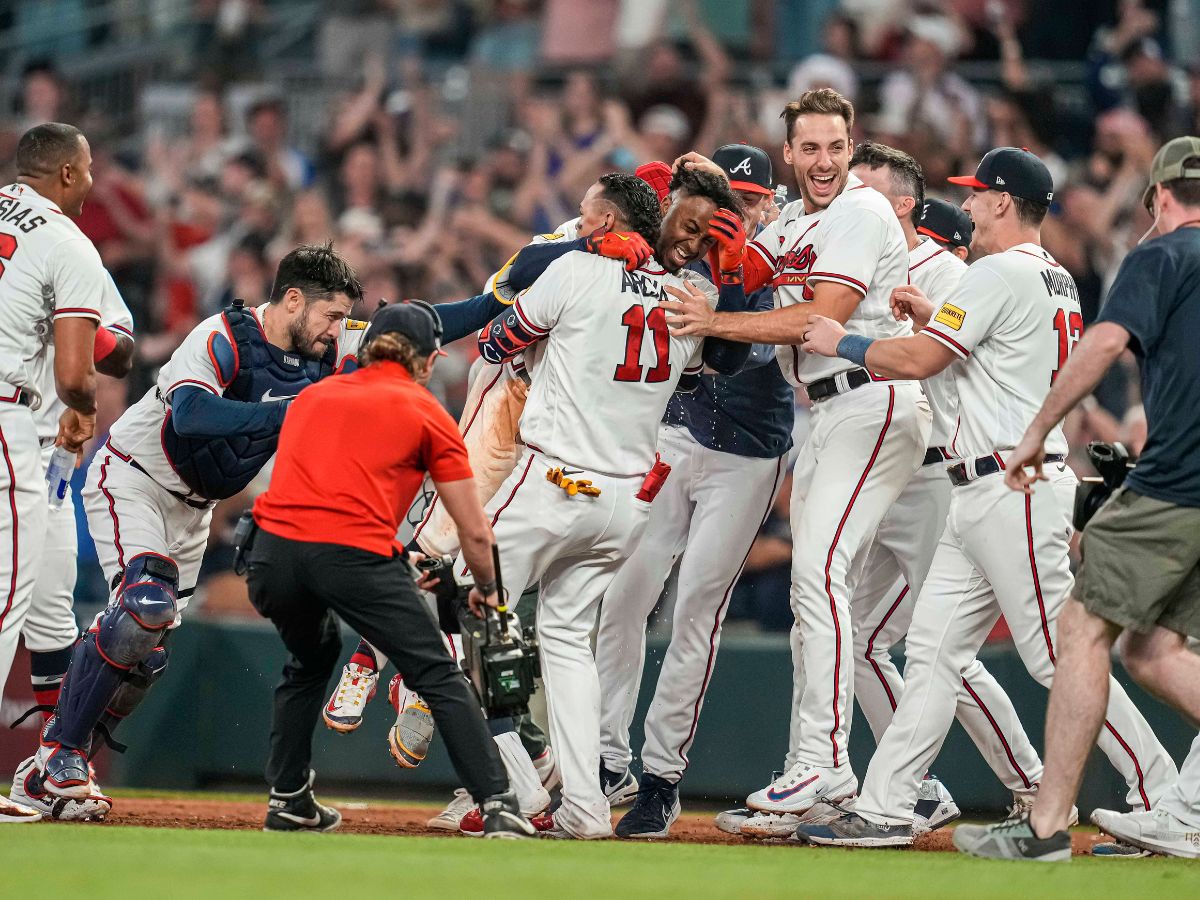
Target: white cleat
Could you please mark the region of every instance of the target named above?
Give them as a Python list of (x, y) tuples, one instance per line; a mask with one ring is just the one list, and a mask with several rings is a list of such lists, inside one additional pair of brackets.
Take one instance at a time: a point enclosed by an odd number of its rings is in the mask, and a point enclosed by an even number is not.
[(344, 666), (340, 680), (329, 700), (322, 712), (322, 718), (329, 728), (339, 733), (348, 733), (357, 729), (362, 723), (365, 707), (375, 694), (379, 676), (379, 672), (354, 664)]
[(718, 830), (729, 834), (740, 835), (743, 824), (751, 817), (755, 815), (754, 811), (744, 808), (736, 808), (719, 812), (714, 819), (714, 823)]
[(398, 674), (392, 680), (389, 686), (389, 700), (397, 712), (397, 718), (388, 735), (389, 750), (394, 760), (403, 768), (416, 768), (427, 755), (435, 729), (432, 713), (420, 696), (405, 686)]
[(93, 777), (91, 784), (91, 796), (86, 799), (75, 799), (56, 797), (46, 792), (42, 785), (42, 775), (36, 764), (36, 756), (27, 759), (18, 766), (9, 795), (9, 800), (36, 813), (41, 817), (64, 821), (101, 821), (112, 808), (112, 799), (103, 794)]
[(1097, 809), (1092, 812), (1091, 819), (1102, 831), (1127, 844), (1154, 853), (1183, 858), (1200, 858), (1200, 830), (1179, 820), (1164, 810), (1123, 813), (1109, 810)]
[(803, 814), (822, 801), (838, 804), (857, 794), (858, 780), (848, 765), (837, 769), (818, 767), (797, 763), (766, 787), (749, 795), (746, 804), (750, 809), (767, 812)]
[[(1014, 801), (1008, 810), (1005, 821), (1010, 821), (1027, 817), (1031, 813), (1036, 795), (1036, 789), (1033, 793), (1013, 794)], [(1072, 827), (1079, 824), (1079, 812), (1078, 807), (1073, 805), (1070, 811), (1067, 827)]]
[(436, 816), (427, 821), (427, 827), (433, 830), (453, 832), (458, 832), (462, 819), (477, 805), (465, 788), (456, 788), (454, 797), (443, 811)]
[(961, 813), (947, 788), (935, 776), (927, 775), (920, 784), (917, 800), (915, 804), (912, 831), (914, 838), (932, 832), (959, 818)]
[(756, 812), (742, 823), (740, 833), (744, 836), (762, 840), (785, 839), (794, 839), (797, 826), (802, 824), (817, 825), (824, 825), (854, 810), (856, 797), (851, 797), (835, 806), (829, 802), (819, 801), (803, 814)]

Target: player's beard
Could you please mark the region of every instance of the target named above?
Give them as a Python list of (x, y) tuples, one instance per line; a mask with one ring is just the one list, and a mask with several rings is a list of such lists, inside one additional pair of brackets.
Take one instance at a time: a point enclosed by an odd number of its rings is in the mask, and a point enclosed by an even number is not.
[(289, 340), (294, 351), (303, 358), (310, 360), (320, 360), (325, 354), (328, 344), (323, 341), (318, 344), (316, 335), (310, 332), (305, 326), (305, 318), (300, 318), (290, 323), (288, 327)]

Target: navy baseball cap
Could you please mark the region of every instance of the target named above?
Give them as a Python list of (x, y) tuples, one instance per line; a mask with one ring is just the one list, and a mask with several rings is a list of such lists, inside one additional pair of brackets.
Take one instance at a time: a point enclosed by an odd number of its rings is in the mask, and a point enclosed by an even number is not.
[(1048, 207), (1053, 199), (1053, 182), (1048, 169), (1038, 157), (1025, 148), (1003, 147), (990, 150), (981, 160), (974, 175), (950, 177), (949, 182), (981, 190), (997, 190)]
[(422, 356), (435, 352), (441, 355), (447, 355), (441, 349), (442, 325), (440, 317), (432, 305), (420, 300), (406, 300), (399, 303), (382, 306), (374, 315), (363, 341), (364, 346), (382, 334), (393, 333), (399, 334), (409, 339)]
[(925, 201), (917, 229), (918, 233), (928, 236), (942, 244), (957, 247), (969, 248), (973, 231), (973, 224), (966, 212), (959, 207), (944, 200), (932, 198)]
[(769, 155), (762, 149), (743, 143), (723, 145), (713, 153), (712, 161), (723, 169), (729, 178), (731, 187), (735, 190), (764, 194), (774, 194), (772, 164)]

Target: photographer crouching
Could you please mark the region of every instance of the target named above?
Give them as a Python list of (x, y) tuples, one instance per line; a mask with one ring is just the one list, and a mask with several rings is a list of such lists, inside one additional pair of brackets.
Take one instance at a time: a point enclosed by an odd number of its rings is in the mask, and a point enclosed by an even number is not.
[(339, 661), (341, 643), (334, 614), (389, 656), (428, 704), (459, 778), (481, 807), (486, 837), (532, 837), (533, 829), (520, 814), (503, 765), (475, 697), (425, 607), (395, 534), (427, 470), (461, 537), (464, 556), (476, 582), (468, 601), (474, 611), (498, 604), (492, 553), (493, 536), (482, 509), (458, 426), (425, 387), (440, 351), (441, 321), (433, 308), (418, 301), (383, 307), (374, 317), (360, 351), (360, 370), (322, 381), (301, 393), (290, 407), (282, 430), (270, 488), (254, 503), (254, 532), (243, 541), (251, 603), (276, 626), (290, 655), (275, 693), (267, 776), (271, 791), (265, 830), (329, 831), (340, 825), (341, 814), (314, 801), (311, 744), (327, 685)]

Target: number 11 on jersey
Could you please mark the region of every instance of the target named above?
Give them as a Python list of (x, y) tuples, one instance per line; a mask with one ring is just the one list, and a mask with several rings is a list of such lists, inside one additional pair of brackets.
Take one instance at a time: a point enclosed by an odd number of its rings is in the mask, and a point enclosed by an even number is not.
[(639, 382), (643, 380), (642, 375), (643, 368), (640, 361), (644, 334), (647, 327), (652, 331), (656, 360), (655, 365), (647, 371), (644, 380), (648, 383), (662, 383), (670, 378), (669, 354), (670, 350), (670, 336), (664, 309), (654, 306), (647, 313), (641, 305), (633, 305), (622, 314), (621, 322), (628, 330), (623, 362), (615, 368), (614, 380), (622, 382)]

